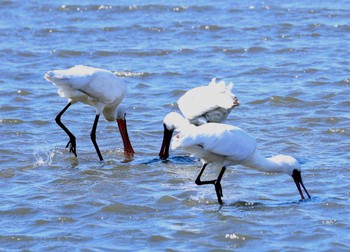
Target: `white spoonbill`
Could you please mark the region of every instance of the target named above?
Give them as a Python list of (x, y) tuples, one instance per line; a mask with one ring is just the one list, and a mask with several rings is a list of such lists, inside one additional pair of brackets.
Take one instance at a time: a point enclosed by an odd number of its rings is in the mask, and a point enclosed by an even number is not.
[(80, 65), (78, 65), (69, 69), (49, 71), (45, 74), (45, 79), (51, 82), (58, 87), (58, 93), (60, 97), (68, 98), (68, 103), (56, 117), (56, 122), (66, 133), (70, 139), (66, 147), (70, 146), (70, 151), (77, 157), (76, 148), (76, 140), (74, 136), (61, 121), (61, 117), (70, 106), (78, 101), (93, 106), (96, 110), (96, 114), (90, 136), (100, 160), (104, 160), (102, 156), (96, 141), (96, 129), (101, 112), (107, 121), (117, 121), (117, 122), (124, 145), (124, 155), (126, 159), (130, 159), (134, 156), (134, 151), (130, 142), (128, 134), (125, 116), (126, 114), (125, 109), (121, 106), (119, 106), (127, 92), (127, 87), (124, 81), (111, 72), (107, 70)]
[[(239, 106), (239, 101), (233, 93), (232, 94), (233, 82), (226, 85), (224, 81), (216, 82), (216, 78), (213, 78), (207, 86), (202, 86), (191, 89), (178, 99), (177, 103), (181, 112), (190, 123), (198, 126), (210, 122), (214, 122), (218, 123), (223, 122), (234, 107)], [(159, 157), (164, 160), (168, 158), (169, 154), (169, 147), (173, 131), (167, 128), (164, 123), (164, 135)]]
[[(203, 166), (195, 182), (197, 185), (210, 184), (214, 184), (219, 204), (222, 204), (222, 199), (223, 195), (221, 185), (221, 180), (227, 166), (239, 164), (259, 171), (273, 173), (283, 173), (292, 176), (302, 199), (305, 199), (301, 187), (302, 186), (309, 199), (311, 197), (304, 186), (301, 175), (301, 167), (297, 160), (290, 156), (282, 155), (278, 155), (268, 158), (264, 158), (257, 149), (257, 144), (255, 139), (247, 133), (238, 127), (225, 124), (213, 123), (209, 123), (197, 126), (191, 124), (178, 113), (172, 112), (165, 117), (164, 122), (168, 129), (176, 129), (180, 132), (173, 139), (171, 147), (173, 149), (180, 147), (198, 157), (202, 160)], [(216, 180), (202, 181), (201, 177), (208, 163), (214, 163), (221, 166), (221, 170)]]

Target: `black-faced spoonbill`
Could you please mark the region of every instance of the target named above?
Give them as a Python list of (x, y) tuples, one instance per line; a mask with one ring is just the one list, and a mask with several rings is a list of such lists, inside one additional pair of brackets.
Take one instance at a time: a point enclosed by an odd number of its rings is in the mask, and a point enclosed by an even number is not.
[(66, 133), (69, 137), (69, 141), (66, 147), (70, 146), (70, 151), (77, 157), (76, 148), (76, 140), (74, 136), (61, 121), (61, 117), (70, 106), (78, 101), (93, 106), (96, 110), (96, 114), (90, 136), (96, 150), (98, 157), (102, 162), (103, 158), (96, 141), (96, 129), (101, 112), (107, 121), (117, 121), (124, 147), (124, 155), (127, 160), (131, 159), (134, 155), (134, 151), (130, 142), (128, 134), (125, 116), (126, 114), (125, 109), (121, 106), (119, 106), (125, 96), (127, 91), (127, 87), (124, 81), (111, 72), (107, 70), (80, 65), (78, 65), (69, 69), (63, 70), (58, 70), (50, 71), (45, 74), (45, 79), (51, 82), (58, 87), (58, 93), (60, 96), (68, 99), (68, 103), (56, 117), (56, 122)]
[[(195, 182), (197, 185), (210, 184), (214, 184), (219, 204), (222, 204), (223, 192), (222, 194), (221, 180), (225, 171), (227, 166), (239, 164), (259, 171), (271, 173), (283, 173), (292, 176), (302, 199), (304, 199), (302, 187), (309, 198), (311, 198), (303, 183), (301, 175), (301, 166), (297, 160), (293, 157), (284, 155), (278, 155), (268, 158), (263, 157), (257, 149), (257, 144), (255, 139), (247, 133), (238, 127), (225, 124), (213, 123), (209, 123), (198, 126), (191, 124), (178, 113), (172, 112), (167, 115), (164, 120), (167, 127), (178, 130), (180, 133), (174, 136), (171, 146), (172, 149), (181, 148), (191, 153), (201, 159), (203, 164), (202, 168)], [(220, 166), (221, 170), (216, 180), (201, 181), (201, 177), (208, 163), (213, 163)]]
[[(216, 82), (215, 78), (206, 86), (202, 86), (191, 89), (178, 99), (177, 103), (181, 112), (190, 123), (198, 126), (206, 123), (213, 122), (219, 123), (223, 122), (234, 107), (239, 106), (239, 101), (233, 93), (232, 94), (233, 82), (226, 85), (224, 81)], [(162, 145), (158, 156), (165, 161), (169, 156), (169, 147), (173, 131), (172, 127), (167, 127), (164, 122), (164, 132)]]

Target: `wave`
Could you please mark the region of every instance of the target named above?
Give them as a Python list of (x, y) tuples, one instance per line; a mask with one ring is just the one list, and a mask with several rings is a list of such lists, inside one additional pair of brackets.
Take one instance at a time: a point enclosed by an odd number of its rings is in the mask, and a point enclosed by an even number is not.
[(47, 5), (41, 7), (41, 11), (50, 11), (73, 12), (78, 12), (101, 11), (106, 11), (114, 13), (138, 12), (166, 12), (164, 11), (173, 12), (183, 12), (185, 11), (204, 12), (209, 10), (213, 8), (209, 6), (189, 5), (191, 6), (179, 5), (154, 4), (132, 5), (98, 5), (94, 4), (86, 5), (69, 4), (65, 5), (61, 5), (57, 6)]
[(318, 104), (322, 102), (318, 101), (307, 101), (297, 98), (293, 96), (272, 96), (270, 97), (263, 98), (261, 99), (257, 99), (250, 102), (247, 104), (257, 105), (266, 104), (270, 104), (274, 106), (283, 107), (305, 107), (318, 105)]
[(158, 49), (154, 49), (152, 50), (147, 51), (137, 50), (115, 51), (100, 51), (90, 52), (90, 54), (94, 54), (98, 56), (125, 56), (140, 57), (159, 56), (166, 56), (168, 55), (177, 52), (174, 50)]
[[(102, 56), (106, 57), (107, 56), (118, 56), (137, 57), (141, 57), (166, 56), (175, 53), (180, 53), (184, 51), (179, 50), (159, 49), (155, 49), (147, 51), (135, 50), (115, 51), (111, 51), (99, 50), (95, 51), (81, 50), (70, 50), (62, 49), (60, 50), (53, 50), (51, 53), (63, 58), (74, 56), (80, 56), (89, 55)], [(190, 51), (185, 51), (186, 54)]]
[(154, 49), (149, 51), (134, 50), (116, 51), (106, 51), (102, 50), (96, 51), (89, 51), (91, 52), (85, 51), (64, 50), (57, 50), (54, 52), (61, 56), (70, 55), (78, 55), (89, 54), (99, 56), (117, 56), (140, 57), (161, 56), (166, 56), (173, 53), (178, 52), (174, 50), (160, 49)]
[(151, 73), (143, 72), (138, 72), (122, 71), (118, 71), (114, 72), (114, 74), (120, 77), (147, 77), (152, 75)]
[(259, 46), (252, 46), (254, 47), (244, 48), (236, 48), (232, 49), (226, 48), (218, 48), (215, 50), (219, 50), (226, 54), (235, 54), (252, 53), (259, 53), (264, 52), (268, 50), (268, 48)]
[(0, 119), (0, 124), (7, 125), (14, 125), (23, 124), (24, 122), (23, 120), (19, 119)]

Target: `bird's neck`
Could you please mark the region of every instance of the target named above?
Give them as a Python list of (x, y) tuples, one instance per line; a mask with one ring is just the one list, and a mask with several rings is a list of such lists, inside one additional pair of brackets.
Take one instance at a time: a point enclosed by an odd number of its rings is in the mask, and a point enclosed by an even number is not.
[(179, 120), (174, 123), (175, 127), (178, 131), (190, 131), (196, 128), (197, 126), (194, 125), (190, 123), (187, 119), (183, 118), (182, 120)]
[(121, 105), (119, 106), (114, 106), (106, 108), (103, 109), (103, 114), (106, 120), (107, 121), (111, 122), (116, 120), (117, 119), (124, 119), (126, 109)]
[(266, 158), (262, 156), (258, 150), (256, 150), (253, 154), (250, 159), (245, 162), (242, 164), (251, 168), (262, 172), (273, 173), (283, 173), (283, 169), (281, 163), (273, 159), (273, 157), (269, 158)]
[(116, 118), (116, 112), (115, 110), (117, 109), (113, 108), (104, 108), (102, 111), (104, 117), (106, 121), (111, 122), (115, 120)]

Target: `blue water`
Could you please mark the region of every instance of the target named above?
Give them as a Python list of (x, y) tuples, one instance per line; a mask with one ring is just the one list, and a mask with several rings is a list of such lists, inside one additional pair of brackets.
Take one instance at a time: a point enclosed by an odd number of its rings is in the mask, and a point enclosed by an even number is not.
[[(0, 126), (2, 134), (0, 148), (0, 186), (2, 194), (0, 201), (0, 247), (2, 251), (64, 251), (68, 250), (97, 251), (233, 251), (350, 251), (349, 196), (350, 161), (349, 102), (350, 80), (349, 57), (350, 26), (349, 22), (350, 4), (346, 1), (295, 1), (291, 2), (269, 1), (159, 1), (105, 1), (101, 4), (95, 1), (6, 1), (0, 1), (0, 53), (2, 77), (0, 81)], [(223, 178), (224, 206), (218, 206), (213, 186), (196, 186), (194, 182), (201, 164), (182, 150), (172, 151), (168, 162), (161, 162), (157, 157), (162, 139), (162, 119), (169, 111), (177, 111), (176, 100), (190, 88), (207, 84), (214, 77), (236, 84), (233, 91), (242, 104), (233, 110), (226, 123), (239, 126), (256, 137), (261, 152), (268, 156), (280, 153), (294, 156), (302, 163), (303, 179), (313, 199), (301, 202), (293, 180), (285, 175), (259, 173), (240, 166), (229, 169)], [(77, 63), (112, 70), (128, 83), (128, 94), (123, 103), (127, 108), (128, 131), (136, 154), (132, 162), (124, 163), (122, 145), (116, 124), (100, 120), (96, 137), (106, 162), (100, 163), (89, 137), (95, 114), (94, 108), (76, 103), (61, 118), (77, 138), (77, 159), (66, 148), (67, 136), (56, 124), (54, 118), (67, 102), (57, 95), (57, 89), (42, 77), (48, 70), (69, 68)], [(214, 166), (207, 176), (216, 176)]]

